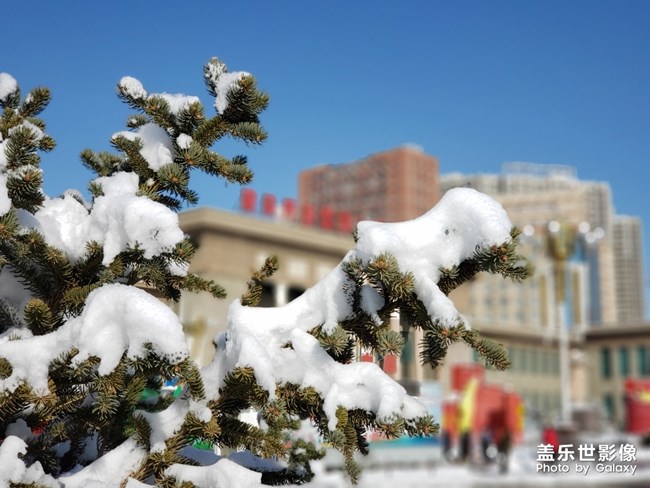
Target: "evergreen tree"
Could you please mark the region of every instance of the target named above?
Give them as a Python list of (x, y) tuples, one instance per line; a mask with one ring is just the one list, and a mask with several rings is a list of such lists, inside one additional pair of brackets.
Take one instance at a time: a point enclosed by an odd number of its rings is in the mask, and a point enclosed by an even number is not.
[[(262, 280), (271, 275), (278, 265), (272, 258), (251, 279), (248, 292), (231, 306), (228, 331), (215, 338), (215, 361), (201, 370), (189, 357), (180, 322), (165, 305), (141, 289), (147, 287), (168, 300), (179, 300), (181, 292), (209, 291), (216, 299), (225, 296), (220, 285), (187, 272), (195, 248), (179, 229), (176, 211), (199, 200), (189, 183), (193, 169), (240, 184), (250, 182), (253, 175), (243, 155), (229, 159), (211, 149), (223, 136), (258, 145), (267, 138), (258, 118), (269, 102), (249, 73), (228, 71), (223, 63), (214, 58), (204, 67), (204, 79), (217, 113), (208, 118), (198, 97), (148, 93), (137, 79), (126, 77), (118, 82), (118, 96), (138, 113), (127, 118), (127, 129), (112, 136), (115, 153), (82, 151), (82, 162), (98, 175), (90, 184), (91, 202), (72, 190), (57, 198), (43, 196), (39, 152), (55, 148), (39, 116), (50, 100), (49, 90), (37, 87), (24, 98), (12, 76), (0, 73), (0, 318), (0, 481), (11, 486), (225, 486), (300, 483), (312, 478), (309, 462), (324, 454), (292, 434), (305, 420), (315, 425), (324, 440), (345, 454), (347, 472), (355, 482), (360, 474), (353, 453), (368, 453), (367, 431), (372, 428), (391, 438), (403, 435), (427, 436), (436, 434), (438, 427), (422, 406), (375, 365), (353, 360), (359, 345), (380, 355), (401, 353), (404, 338), (388, 326), (391, 314), (398, 311), (411, 327), (424, 329), (420, 360), (434, 367), (442, 360), (450, 343), (463, 340), (500, 370), (509, 364), (504, 350), (466, 326), (445, 295), (481, 270), (520, 280), (529, 270), (516, 251), (517, 235), (496, 203), (469, 190), (447, 198), (447, 206), (482, 221), (488, 208), (490, 225), (440, 227), (447, 241), (421, 239), (411, 223), (359, 225), (356, 247), (330, 275), (288, 306), (277, 309), (256, 308)], [(199, 448), (203, 444), (248, 451), (251, 455), (218, 460)], [(180, 395), (166, 395), (161, 386), (172, 379), (184, 387)], [(240, 413), (252, 408), (259, 412), (260, 426), (242, 421)], [(417, 225), (434, 224), (440, 215), (433, 210)]]

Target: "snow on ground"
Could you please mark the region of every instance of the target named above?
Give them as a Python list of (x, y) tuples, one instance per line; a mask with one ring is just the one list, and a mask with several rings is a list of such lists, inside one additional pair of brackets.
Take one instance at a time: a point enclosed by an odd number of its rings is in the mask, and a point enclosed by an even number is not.
[[(596, 463), (592, 463), (589, 472), (585, 474), (576, 473), (575, 466), (570, 466), (570, 473), (537, 473), (534, 454), (530, 449), (518, 448), (511, 457), (508, 474), (501, 474), (495, 465), (471, 467), (464, 464), (452, 464), (442, 461), (404, 469), (375, 467), (364, 469), (357, 488), (447, 488), (498, 487), (602, 487), (610, 488), (641, 487), (650, 487), (650, 465), (640, 463), (635, 473), (600, 473), (595, 471)], [(303, 486), (309, 488), (353, 488), (345, 478), (341, 469), (328, 461), (329, 453), (325, 460), (314, 464), (315, 480)], [(392, 459), (401, 459), (407, 467), (410, 459), (398, 450), (393, 450)], [(373, 453), (371, 445), (371, 457)]]

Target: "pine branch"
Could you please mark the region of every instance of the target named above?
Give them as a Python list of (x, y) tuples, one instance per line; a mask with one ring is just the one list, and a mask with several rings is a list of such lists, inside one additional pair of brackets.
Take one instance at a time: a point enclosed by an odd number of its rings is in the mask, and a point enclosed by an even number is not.
[(242, 305), (247, 306), (255, 306), (259, 304), (262, 293), (262, 286), (263, 282), (274, 274), (278, 269), (278, 261), (277, 256), (271, 256), (266, 259), (260, 270), (254, 272), (251, 278), (247, 283), (247, 290), (241, 298)]
[(32, 89), (20, 106), (18, 111), (21, 116), (27, 118), (31, 118), (40, 114), (47, 106), (51, 100), (51, 93), (49, 89), (45, 87), (38, 87), (33, 89)]

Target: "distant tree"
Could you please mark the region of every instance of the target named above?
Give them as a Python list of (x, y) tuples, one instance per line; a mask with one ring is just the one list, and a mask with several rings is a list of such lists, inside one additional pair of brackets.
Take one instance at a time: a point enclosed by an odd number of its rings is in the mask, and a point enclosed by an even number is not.
[[(48, 88), (36, 88), (23, 98), (18, 84), (9, 74), (0, 74), (0, 318), (0, 486), (25, 487), (80, 486), (241, 486), (301, 483), (313, 477), (309, 462), (323, 455), (321, 450), (293, 434), (308, 420), (327, 443), (344, 453), (348, 473), (354, 482), (360, 473), (353, 454), (368, 452), (367, 431), (373, 429), (389, 437), (434, 435), (438, 428), (423, 406), (374, 364), (354, 361), (358, 345), (381, 355), (401, 353), (403, 337), (389, 327), (390, 314), (398, 310), (410, 327), (424, 330), (420, 359), (435, 368), (453, 342), (464, 341), (500, 370), (509, 364), (504, 350), (465, 325), (446, 295), (481, 270), (520, 280), (527, 275), (527, 265), (516, 253), (516, 234), (499, 204), (472, 190), (454, 190), (421, 219), (399, 224), (360, 223), (356, 234), (357, 246), (326, 278), (284, 308), (256, 308), (262, 281), (278, 267), (272, 258), (251, 279), (248, 292), (231, 306), (228, 331), (215, 338), (215, 360), (202, 370), (190, 359), (181, 323), (166, 305), (142, 289), (146, 287), (167, 300), (179, 300), (182, 291), (207, 291), (217, 298), (225, 296), (222, 287), (187, 271), (195, 248), (178, 226), (177, 210), (199, 200), (189, 182), (193, 169), (237, 183), (251, 182), (252, 173), (243, 155), (228, 159), (210, 148), (224, 136), (257, 145), (267, 138), (258, 118), (269, 102), (249, 73), (231, 72), (215, 57), (203, 68), (207, 90), (214, 98), (215, 116), (207, 117), (197, 96), (149, 94), (138, 80), (127, 76), (118, 83), (118, 96), (138, 113), (127, 119), (128, 130), (114, 134), (110, 141), (117, 153), (84, 151), (81, 162), (98, 175), (90, 184), (91, 202), (72, 189), (53, 199), (41, 190), (40, 154), (56, 146), (39, 116), (51, 100)], [(216, 446), (248, 452), (221, 459), (203, 447)], [(244, 421), (240, 414), (251, 409), (259, 412), (259, 426)], [(181, 385), (180, 395), (165, 394), (166, 382)]]

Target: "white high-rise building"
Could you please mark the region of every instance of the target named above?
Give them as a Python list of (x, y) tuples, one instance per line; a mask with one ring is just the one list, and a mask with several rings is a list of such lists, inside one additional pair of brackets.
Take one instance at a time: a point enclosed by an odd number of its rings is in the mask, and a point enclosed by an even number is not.
[[(564, 222), (575, 232), (575, 252), (570, 256), (568, 265), (574, 272), (566, 290), (573, 294), (573, 310), (568, 319), (580, 326), (623, 323), (630, 314), (624, 314), (619, 304), (631, 301), (625, 296), (629, 287), (620, 285), (631, 275), (619, 276), (616, 266), (620, 246), (615, 246), (617, 228), (609, 183), (578, 180), (575, 169), (569, 166), (526, 163), (506, 163), (501, 174), (464, 175), (456, 173), (441, 176), (441, 193), (456, 186), (469, 186), (490, 195), (502, 203), (514, 224), (524, 231), (523, 241), (528, 247), (528, 254), (534, 261), (538, 273), (522, 287), (511, 287), (514, 293), (526, 295), (516, 300), (522, 304), (510, 320), (525, 323), (533, 327), (542, 327), (551, 322), (549, 315), (553, 309), (553, 280), (551, 274), (553, 263), (547, 252), (548, 225), (553, 221)], [(504, 316), (504, 307), (486, 307), (486, 317), (501, 322), (504, 317), (490, 317), (496, 312)], [(640, 250), (639, 234), (629, 237), (637, 240), (631, 247)], [(514, 311), (512, 303), (505, 297), (500, 297), (501, 302)]]
[(617, 293), (618, 311), (618, 318), (620, 322), (625, 323), (641, 322), (644, 318), (645, 307), (644, 298), (644, 291), (642, 229), (642, 223), (638, 217), (624, 216), (616, 216), (612, 223), (612, 240), (614, 252), (614, 265), (616, 270), (615, 279)]

